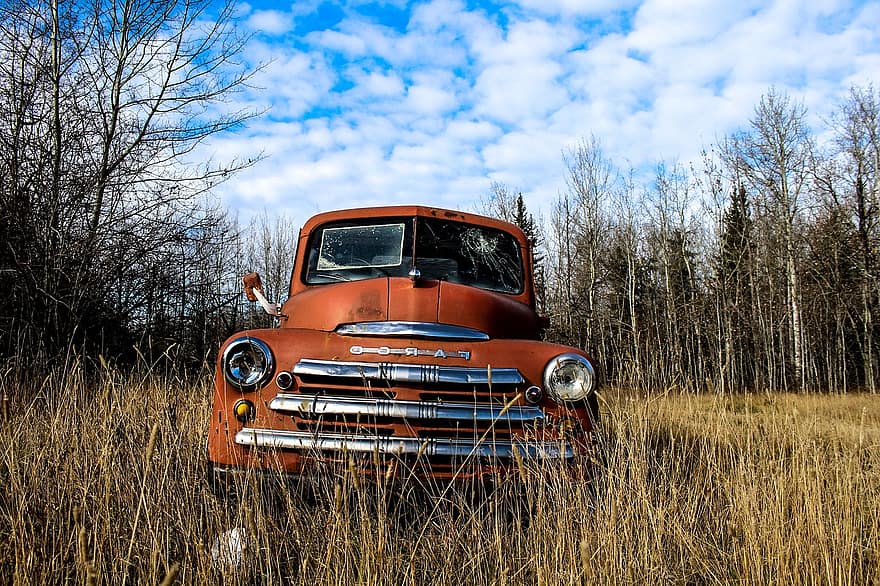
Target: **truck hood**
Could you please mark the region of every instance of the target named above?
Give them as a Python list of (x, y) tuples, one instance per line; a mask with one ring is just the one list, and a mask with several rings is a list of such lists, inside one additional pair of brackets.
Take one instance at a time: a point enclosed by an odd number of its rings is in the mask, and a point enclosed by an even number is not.
[(415, 285), (407, 278), (391, 277), (317, 286), (292, 297), (284, 305), (282, 311), (288, 318), (282, 322), (282, 328), (297, 328), (332, 331), (342, 324), (383, 321), (395, 321), (437, 323), (467, 327), (486, 333), (492, 338), (512, 338), (525, 339), (536, 338), (540, 331), (540, 319), (531, 308), (505, 295), (468, 286), (436, 280), (421, 280)]

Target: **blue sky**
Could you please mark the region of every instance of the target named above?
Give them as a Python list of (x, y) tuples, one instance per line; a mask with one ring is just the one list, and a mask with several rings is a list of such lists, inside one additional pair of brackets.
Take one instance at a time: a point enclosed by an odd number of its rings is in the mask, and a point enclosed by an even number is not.
[(854, 85), (880, 84), (880, 3), (837, 0), (521, 0), (498, 2), (443, 0), (412, 2), (394, 0), (334, 2), (308, 0), (293, 3), (257, 2), (239, 5), (238, 26), (255, 34), (244, 52), (248, 63), (268, 63), (253, 82), (255, 87), (235, 97), (239, 104), (267, 112), (235, 133), (216, 137), (205, 148), (216, 158), (264, 152), (266, 159), (218, 188), (221, 199), (245, 218), (264, 209), (282, 212), (299, 224), (318, 211), (365, 205), (416, 203), (468, 210), (487, 195), (493, 181), (523, 192), (530, 209), (544, 211), (565, 187), (564, 151), (594, 135), (617, 166), (648, 170), (660, 162), (697, 163), (701, 149), (746, 126), (761, 95), (773, 86), (804, 102), (816, 132)]

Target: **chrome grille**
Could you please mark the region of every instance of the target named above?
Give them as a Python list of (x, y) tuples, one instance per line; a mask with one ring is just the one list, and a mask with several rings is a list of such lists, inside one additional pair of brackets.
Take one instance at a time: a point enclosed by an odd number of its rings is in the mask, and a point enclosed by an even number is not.
[(471, 457), (506, 459), (516, 455), (566, 459), (572, 456), (571, 445), (554, 439), (525, 441), (524, 437), (535, 438), (549, 423), (542, 409), (516, 399), (526, 380), (516, 368), (489, 368), (419, 364), (381, 363), (302, 359), (291, 370), (298, 380), (294, 391), (279, 392), (267, 405), (274, 412), (291, 418), (290, 429), (246, 428), (235, 435), (235, 442), (242, 446), (312, 452), (368, 452), (393, 456), (465, 459)]
[(348, 415), (364, 417), (397, 418), (425, 420), (456, 420), (490, 422), (501, 420), (518, 422), (543, 420), (544, 416), (542, 409), (532, 406), (511, 406), (507, 408), (499, 405), (481, 405), (457, 403), (449, 403), (324, 396), (305, 396), (297, 394), (279, 394), (268, 404), (271, 409), (281, 412), (313, 416), (318, 415)]
[(293, 372), (296, 376), (322, 378), (363, 380), (396, 383), (471, 385), (507, 384), (522, 384), (525, 380), (516, 368), (501, 368), (495, 369), (485, 368), (415, 364), (352, 362), (346, 362), (315, 360), (302, 360), (295, 365)]

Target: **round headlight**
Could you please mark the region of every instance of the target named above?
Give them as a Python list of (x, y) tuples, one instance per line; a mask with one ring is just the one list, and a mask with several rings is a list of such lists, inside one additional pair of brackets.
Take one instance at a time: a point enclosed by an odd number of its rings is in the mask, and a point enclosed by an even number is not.
[(550, 361), (544, 370), (544, 386), (549, 395), (558, 402), (567, 401), (576, 401), (584, 399), (593, 391), (595, 384), (595, 376), (593, 367), (587, 359), (577, 354), (563, 354)]
[(243, 337), (235, 340), (229, 344), (223, 354), (222, 360), (223, 368), (227, 381), (237, 388), (244, 390), (250, 390), (265, 382), (272, 374), (274, 365), (271, 351), (267, 343), (255, 338)]

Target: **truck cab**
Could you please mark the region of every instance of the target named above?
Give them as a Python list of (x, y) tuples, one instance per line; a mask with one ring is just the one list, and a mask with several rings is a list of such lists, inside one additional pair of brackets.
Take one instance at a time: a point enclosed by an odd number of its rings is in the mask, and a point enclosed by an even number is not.
[(313, 464), (352, 462), (367, 473), (404, 473), (435, 477), (456, 478), (501, 473), (527, 458), (570, 461), (586, 446), (596, 420), (596, 376), (591, 358), (579, 349), (540, 341), (543, 322), (536, 312), (531, 251), (525, 234), (515, 225), (478, 215), (420, 206), (398, 206), (326, 212), (309, 219), (300, 232), (288, 299), (282, 304), (271, 303), (263, 297), (258, 275), (245, 278), (246, 293), (277, 318), (279, 327), (243, 331), (230, 337), (220, 348), (208, 442), (208, 464), (219, 473), (254, 468), (300, 473)]

